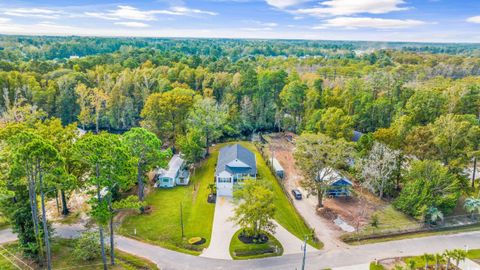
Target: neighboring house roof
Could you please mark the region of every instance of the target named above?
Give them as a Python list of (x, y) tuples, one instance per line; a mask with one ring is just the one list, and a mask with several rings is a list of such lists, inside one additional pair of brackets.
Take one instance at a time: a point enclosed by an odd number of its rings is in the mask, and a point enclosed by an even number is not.
[(320, 173), (320, 177), (330, 185), (349, 185), (353, 186), (353, 183), (347, 178), (341, 175), (341, 174), (334, 170), (329, 169), (327, 170), (323, 169)]
[(168, 164), (168, 166), (167, 170), (163, 169), (158, 170), (157, 174), (164, 178), (175, 178), (177, 175), (177, 173), (181, 168), (184, 162), (184, 161), (180, 156), (179, 154), (175, 154), (171, 159)]
[(239, 144), (233, 144), (221, 148), (219, 154), (216, 169), (216, 175), (218, 176), (223, 172), (227, 172), (231, 174), (240, 173), (245, 173), (253, 175), (257, 173), (256, 162), (255, 154)]
[(358, 142), (363, 135), (363, 133), (358, 131), (353, 131), (353, 135), (352, 140), (354, 142)]

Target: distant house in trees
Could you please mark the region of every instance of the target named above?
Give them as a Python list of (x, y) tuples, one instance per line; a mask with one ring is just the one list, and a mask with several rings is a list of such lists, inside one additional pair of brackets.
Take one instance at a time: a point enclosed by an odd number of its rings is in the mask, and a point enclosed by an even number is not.
[(169, 162), (167, 169), (157, 169), (155, 178), (156, 180), (155, 186), (162, 188), (171, 188), (177, 185), (188, 185), (189, 181), (189, 173), (185, 160), (181, 158), (179, 154), (175, 154)]
[(232, 144), (224, 147), (220, 149), (215, 172), (215, 177), (217, 196), (233, 196), (234, 187), (239, 184), (244, 180), (248, 178), (256, 179), (257, 171), (255, 154), (242, 146), (238, 144)]
[(363, 135), (363, 133), (358, 131), (353, 131), (353, 135), (351, 140), (354, 142), (358, 142)]
[(333, 171), (329, 170), (322, 170), (319, 175), (327, 185), (326, 191), (326, 195), (330, 197), (343, 197), (351, 195), (351, 191), (353, 184), (349, 179), (343, 176), (337, 171)]

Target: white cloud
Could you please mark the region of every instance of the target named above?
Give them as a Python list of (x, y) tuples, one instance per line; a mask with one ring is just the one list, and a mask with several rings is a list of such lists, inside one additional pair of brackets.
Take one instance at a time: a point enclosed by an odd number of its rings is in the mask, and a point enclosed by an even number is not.
[(139, 10), (138, 8), (130, 6), (120, 5), (114, 10), (110, 10), (106, 12), (85, 12), (84, 14), (88, 16), (108, 20), (123, 20), (150, 21), (156, 20), (156, 15), (160, 14), (169, 15), (184, 16), (199, 15), (203, 14), (208, 15), (218, 15), (215, 12), (205, 11), (197, 9), (193, 9), (181, 6), (172, 7), (166, 10)]
[(0, 24), (2, 24), (7, 23), (11, 21), (11, 19), (7, 18), (0, 17)]
[(323, 29), (333, 27), (337, 27), (350, 29), (363, 28), (388, 29), (395, 29), (408, 28), (423, 25), (427, 22), (417, 20), (413, 20), (389, 19), (376, 18), (366, 17), (338, 17), (332, 19), (326, 20), (326, 23), (313, 28), (316, 29)]
[(341, 16), (358, 14), (362, 13), (379, 14), (383, 14), (395, 11), (407, 10), (409, 8), (400, 6), (406, 3), (404, 0), (381, 0), (383, 1), (375, 0), (328, 0), (328, 1), (319, 2), (319, 6), (314, 7), (310, 8), (299, 9), (293, 12), (299, 14), (303, 14), (322, 17), (327, 16)]
[(201, 14), (210, 15), (213, 16), (218, 15), (218, 13), (214, 12), (201, 10), (197, 9), (193, 9), (182, 6), (175, 6), (177, 7), (172, 7), (170, 10), (178, 14), (175, 15), (182, 15)]
[(468, 22), (480, 24), (480, 15), (478, 16), (476, 16), (468, 18), (467, 19), (466, 21)]
[(267, 4), (268, 4), (277, 8), (283, 9), (288, 7), (297, 5), (301, 3), (307, 2), (309, 0), (266, 0)]
[(58, 10), (39, 8), (14, 8), (10, 9), (4, 9), (3, 12), (4, 14), (9, 16), (24, 17), (31, 17), (49, 19), (57, 19), (63, 12)]
[(120, 25), (129, 27), (140, 28), (148, 27), (151, 26), (145, 23), (139, 22), (131, 22), (125, 21), (127, 22), (117, 22), (113, 23), (116, 25)]

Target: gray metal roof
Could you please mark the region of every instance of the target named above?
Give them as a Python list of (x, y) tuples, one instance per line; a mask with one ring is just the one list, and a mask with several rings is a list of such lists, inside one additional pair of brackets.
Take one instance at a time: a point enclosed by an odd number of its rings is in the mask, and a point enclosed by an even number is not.
[(284, 170), (280, 163), (276, 158), (272, 158), (271, 161), (272, 161), (272, 165), (275, 171), (281, 171), (283, 172)]
[(221, 172), (226, 171), (232, 174), (237, 173), (247, 173), (252, 175), (257, 173), (256, 162), (255, 154), (239, 144), (232, 144), (234, 145), (229, 145), (222, 148), (220, 150), (217, 162), (216, 171), (216, 175), (220, 174)]
[(171, 159), (168, 164), (168, 168), (167, 170), (163, 169), (161, 169), (156, 173), (158, 174), (163, 178), (168, 178), (175, 179), (179, 170), (180, 170), (185, 161), (181, 158), (179, 154), (175, 154)]

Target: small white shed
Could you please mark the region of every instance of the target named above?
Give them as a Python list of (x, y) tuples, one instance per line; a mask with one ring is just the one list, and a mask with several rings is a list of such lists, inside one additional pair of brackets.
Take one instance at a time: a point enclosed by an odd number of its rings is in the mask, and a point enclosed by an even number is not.
[(272, 168), (273, 168), (275, 173), (278, 177), (283, 178), (284, 176), (284, 170), (280, 163), (276, 158), (272, 158), (271, 160)]

